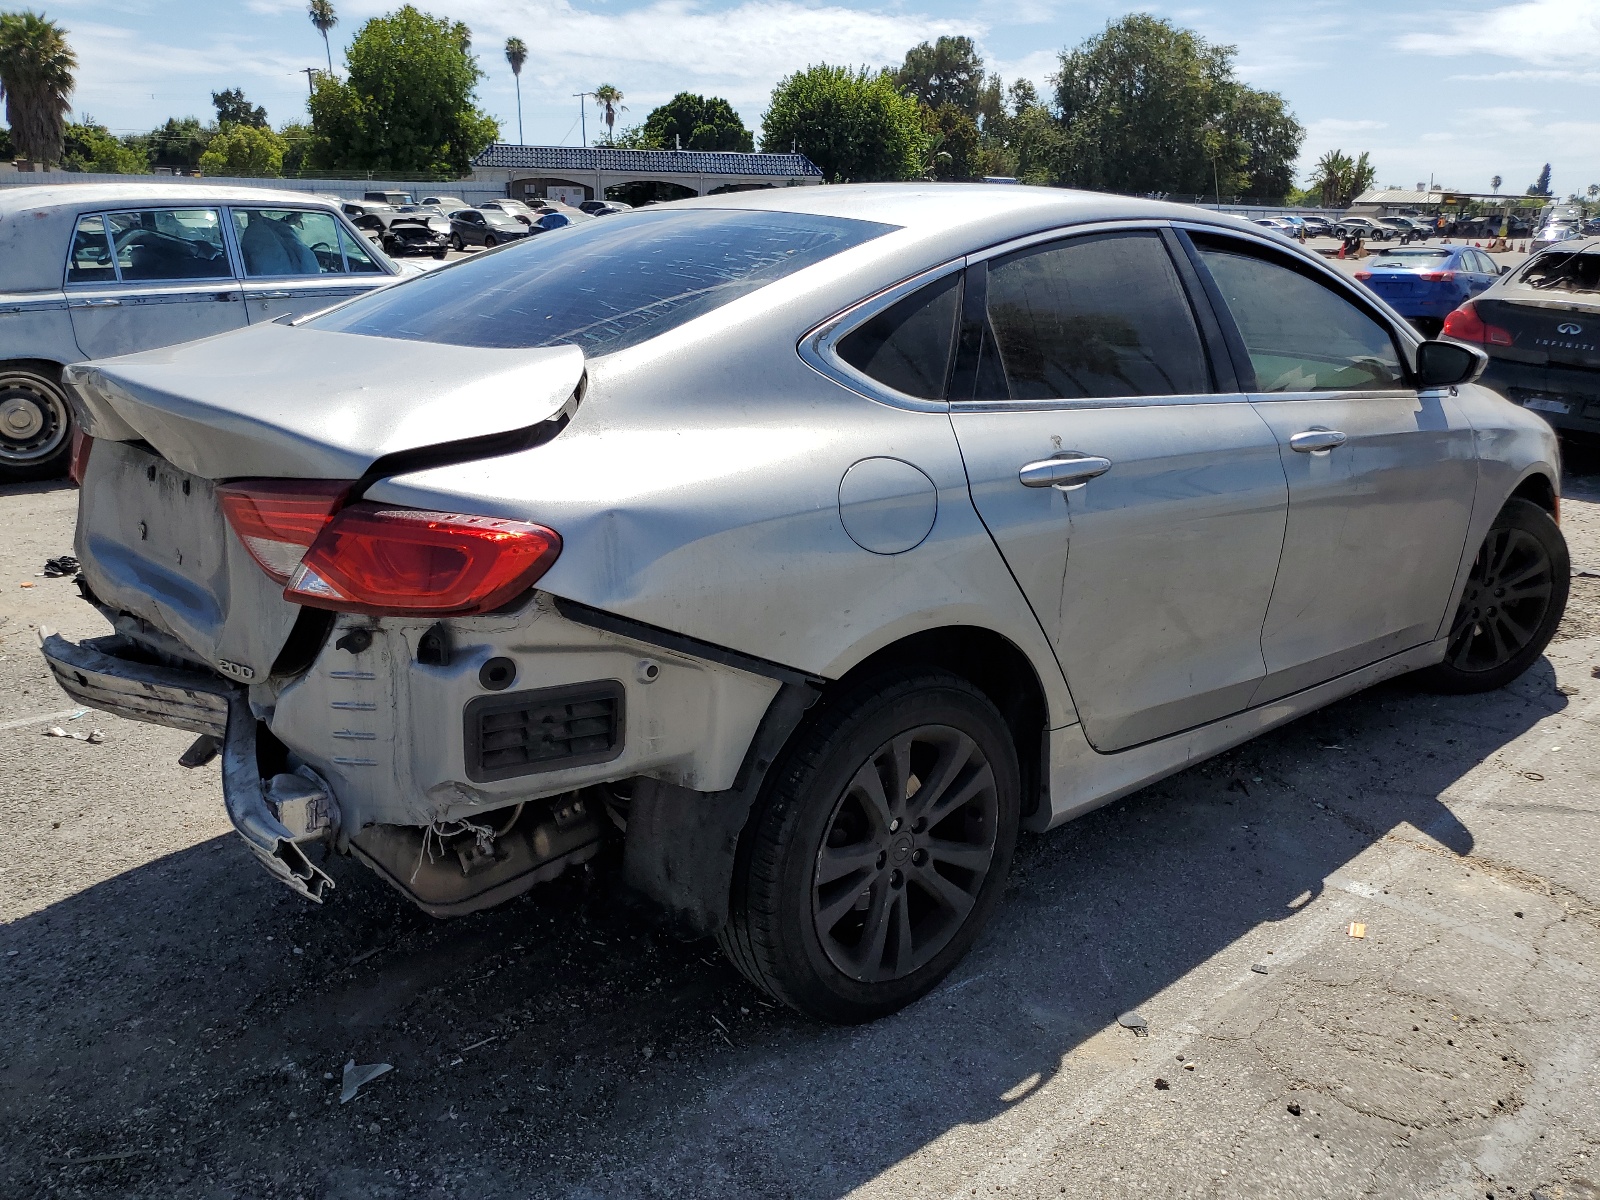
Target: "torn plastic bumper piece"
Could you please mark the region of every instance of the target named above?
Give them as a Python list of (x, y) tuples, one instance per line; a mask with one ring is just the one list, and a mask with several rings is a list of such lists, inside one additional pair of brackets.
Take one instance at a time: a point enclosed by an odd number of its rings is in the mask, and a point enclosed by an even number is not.
[[(133, 720), (178, 728), (222, 739), (224, 803), (231, 823), (272, 876), (306, 898), (319, 903), (334, 881), (309, 859), (294, 835), (269, 806), (258, 767), (256, 751), (257, 722), (243, 689), (220, 678), (141, 660), (139, 647), (119, 634), (75, 643), (45, 629), (40, 630), (41, 650), (54, 676), (67, 694), (84, 705)], [(335, 812), (329, 795), (324, 811)]]

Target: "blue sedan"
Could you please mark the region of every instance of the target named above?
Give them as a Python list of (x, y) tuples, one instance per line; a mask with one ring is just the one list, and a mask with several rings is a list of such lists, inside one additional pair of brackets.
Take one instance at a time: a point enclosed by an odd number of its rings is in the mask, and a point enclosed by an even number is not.
[(1483, 251), (1467, 245), (1442, 245), (1427, 247), (1408, 247), (1382, 250), (1355, 275), (1422, 332), (1432, 337), (1438, 334), (1444, 318), (1459, 305), (1484, 291), (1501, 274), (1501, 268)]

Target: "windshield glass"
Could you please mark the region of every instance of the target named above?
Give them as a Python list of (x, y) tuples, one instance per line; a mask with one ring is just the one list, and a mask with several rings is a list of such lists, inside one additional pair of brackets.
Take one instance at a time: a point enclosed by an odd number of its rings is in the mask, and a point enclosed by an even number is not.
[(1410, 249), (1384, 250), (1380, 252), (1380, 261), (1375, 265), (1382, 266), (1405, 267), (1416, 266), (1448, 258), (1451, 252), (1443, 248), (1419, 248)]
[(1530, 287), (1542, 290), (1591, 293), (1600, 291), (1600, 253), (1561, 252), (1543, 254), (1530, 261), (1523, 270), (1517, 282)]
[(894, 230), (893, 225), (849, 219), (755, 210), (695, 209), (640, 213), (567, 227), (423, 276), (400, 287), (372, 293), (308, 322), (312, 327), (365, 335), (483, 347), (520, 348), (575, 343), (591, 358), (635, 345), (826, 258)]

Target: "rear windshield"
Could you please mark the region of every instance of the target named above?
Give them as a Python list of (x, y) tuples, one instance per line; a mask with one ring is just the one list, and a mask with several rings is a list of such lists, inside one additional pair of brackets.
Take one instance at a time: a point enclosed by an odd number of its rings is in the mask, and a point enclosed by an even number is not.
[(1442, 259), (1450, 257), (1451, 251), (1441, 248), (1430, 248), (1426, 249), (1405, 249), (1380, 251), (1378, 264), (1406, 265), (1420, 261)]
[(312, 327), (381, 337), (496, 348), (521, 348), (575, 343), (594, 358), (650, 339), (794, 272), (893, 230), (896, 226), (850, 219), (750, 210), (692, 209), (626, 214), (564, 227), (363, 297), (309, 322)]
[(1540, 255), (1527, 264), (1517, 282), (1525, 286), (1541, 290), (1581, 293), (1600, 292), (1600, 253), (1557, 252)]

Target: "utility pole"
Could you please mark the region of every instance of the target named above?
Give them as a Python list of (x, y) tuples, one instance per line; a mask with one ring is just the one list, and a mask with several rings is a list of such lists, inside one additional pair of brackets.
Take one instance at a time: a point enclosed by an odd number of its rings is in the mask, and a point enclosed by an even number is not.
[(314, 74), (319, 73), (317, 68), (311, 67), (302, 69), (301, 73), (305, 73), (308, 78), (308, 95), (314, 96)]
[(594, 95), (592, 92), (581, 92), (573, 95), (580, 100), (580, 123), (583, 147), (587, 147), (586, 126), (586, 106), (583, 104), (585, 99)]

